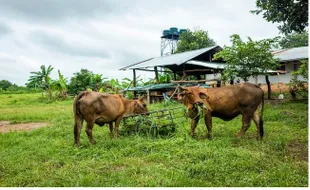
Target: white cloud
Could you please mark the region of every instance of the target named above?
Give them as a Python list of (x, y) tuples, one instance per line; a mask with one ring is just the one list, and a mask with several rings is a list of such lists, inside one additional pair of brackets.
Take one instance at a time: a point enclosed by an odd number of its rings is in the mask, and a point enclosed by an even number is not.
[[(255, 8), (255, 1), (241, 0), (231, 2), (224, 0), (216, 1), (206, 0), (184, 1), (141, 1), (137, 0), (127, 1), (81, 1), (73, 3), (69, 1), (48, 1), (44, 3), (28, 0), (26, 4), (22, 1), (13, 0), (0, 2), (4, 6), (0, 7), (0, 21), (5, 35), (0, 36), (0, 80), (5, 79), (22, 86), (28, 79), (31, 71), (38, 71), (41, 65), (52, 65), (55, 69), (51, 77), (57, 78), (57, 68), (68, 78), (83, 68), (101, 74), (105, 77), (121, 78), (126, 77), (132, 78), (132, 71), (118, 71), (122, 67), (152, 57), (160, 55), (160, 38), (162, 30), (174, 27), (194, 29), (195, 26), (208, 31), (210, 36), (221, 46), (230, 44), (228, 37), (236, 32), (244, 38), (248, 36), (255, 40), (272, 37), (278, 34), (277, 26), (264, 20), (260, 15), (254, 15), (248, 12)], [(138, 74), (145, 78), (153, 77), (153, 73), (138, 72)]]

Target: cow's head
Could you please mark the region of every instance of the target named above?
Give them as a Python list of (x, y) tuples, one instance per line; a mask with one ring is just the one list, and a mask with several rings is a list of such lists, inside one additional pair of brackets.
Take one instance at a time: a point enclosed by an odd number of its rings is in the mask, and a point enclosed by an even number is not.
[(203, 106), (204, 104), (209, 108), (207, 101), (209, 98), (209, 97), (206, 93), (201, 91), (198, 85), (194, 87), (190, 87), (184, 88), (185, 87), (180, 87), (182, 91), (178, 96), (178, 100), (184, 103), (189, 110), (192, 110), (194, 107), (199, 106)]
[(147, 106), (145, 102), (145, 97), (142, 97), (136, 100), (135, 99), (133, 104), (134, 106), (134, 114), (143, 114), (148, 112)]

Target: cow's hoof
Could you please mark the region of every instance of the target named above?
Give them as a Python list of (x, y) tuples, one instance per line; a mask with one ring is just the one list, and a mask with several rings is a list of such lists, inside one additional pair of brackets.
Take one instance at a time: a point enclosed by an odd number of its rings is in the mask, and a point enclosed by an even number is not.
[(239, 133), (239, 134), (236, 135), (236, 138), (241, 139), (244, 135)]
[(211, 140), (213, 139), (212, 135), (208, 134), (207, 137), (210, 141)]
[(191, 134), (191, 138), (196, 139), (197, 139), (197, 134)]

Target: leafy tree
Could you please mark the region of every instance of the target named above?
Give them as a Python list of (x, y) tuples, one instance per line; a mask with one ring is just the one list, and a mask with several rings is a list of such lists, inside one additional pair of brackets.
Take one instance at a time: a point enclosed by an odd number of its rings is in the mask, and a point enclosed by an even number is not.
[(0, 83), (0, 88), (3, 90), (7, 90), (10, 86), (14, 85), (12, 83), (7, 80), (1, 80)]
[(107, 78), (103, 78), (101, 74), (94, 74), (93, 72), (89, 71), (86, 69), (81, 69), (81, 71), (73, 74), (75, 75), (71, 78), (68, 90), (70, 94), (76, 94), (82, 91), (89, 89), (96, 91), (102, 91), (101, 87), (102, 89), (105, 85), (106, 87), (106, 82), (104, 80)]
[[(266, 74), (268, 70), (272, 70), (279, 66), (278, 60), (274, 58), (270, 50), (274, 41), (273, 39), (266, 39), (258, 41), (253, 41), (249, 36), (247, 42), (242, 41), (239, 35), (235, 34), (231, 36), (232, 47), (224, 46), (224, 49), (214, 55), (214, 59), (222, 59), (227, 62), (227, 66), (224, 71), (223, 75), (227, 78), (231, 78), (238, 77), (242, 78), (244, 81), (248, 81), (249, 77), (253, 76), (254, 77), (262, 74)], [(266, 77), (267, 83), (270, 88), (270, 84), (268, 78)], [(270, 93), (269, 96), (270, 99)]]
[(308, 59), (304, 60), (301, 60), (301, 64), (302, 63), (298, 70), (293, 72), (292, 71), (292, 76), (295, 76), (300, 75), (305, 79), (308, 81), (309, 76), (308, 73)]
[(89, 88), (93, 89), (92, 88), (92, 80), (93, 72), (89, 71), (86, 69), (81, 69), (81, 71), (79, 72), (74, 73), (74, 76), (71, 78), (69, 86), (69, 92), (72, 94), (77, 94), (81, 91), (83, 91)]
[(279, 40), (279, 46), (284, 49), (285, 48), (291, 48), (304, 46), (308, 46), (308, 32), (306, 31), (304, 31), (300, 33), (295, 33), (289, 34), (283, 37)]
[[(296, 99), (296, 95), (298, 94), (302, 96), (303, 98), (307, 98), (308, 96), (308, 88), (305, 84), (305, 82), (307, 83), (309, 78), (308, 71), (308, 59), (304, 59), (306, 60), (301, 60), (301, 64), (302, 63), (300, 67), (297, 71), (292, 72), (292, 78), (289, 84), (290, 86), (290, 93), (293, 99)], [(298, 80), (297, 76), (300, 75), (307, 81)]]
[(258, 14), (262, 13), (264, 18), (269, 22), (275, 23), (280, 23), (282, 24), (278, 27), (281, 32), (285, 34), (291, 33), (293, 31), (298, 32), (302, 32), (308, 25), (308, 0), (256, 0), (256, 4), (257, 10), (252, 10), (251, 13)]
[(212, 46), (216, 45), (215, 41), (209, 37), (208, 33), (207, 31), (199, 30), (192, 31), (188, 29), (186, 29), (188, 30), (180, 35), (176, 51), (175, 53), (177, 53), (194, 50)]

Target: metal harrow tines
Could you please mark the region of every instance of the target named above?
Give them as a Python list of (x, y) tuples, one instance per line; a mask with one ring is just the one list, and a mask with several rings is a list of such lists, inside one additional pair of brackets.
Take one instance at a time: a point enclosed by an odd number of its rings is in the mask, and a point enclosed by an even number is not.
[(130, 133), (134, 132), (138, 133), (145, 132), (154, 135), (169, 133), (173, 133), (178, 125), (183, 122), (187, 119), (186, 109), (183, 107), (175, 107), (177, 108), (172, 108), (160, 110), (152, 111), (145, 114), (138, 114), (125, 116), (122, 121), (122, 129), (125, 130), (121, 132)]

